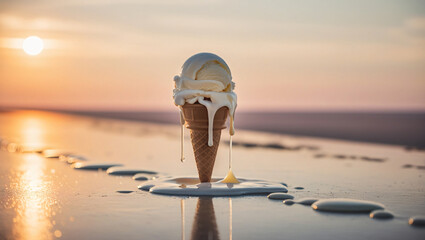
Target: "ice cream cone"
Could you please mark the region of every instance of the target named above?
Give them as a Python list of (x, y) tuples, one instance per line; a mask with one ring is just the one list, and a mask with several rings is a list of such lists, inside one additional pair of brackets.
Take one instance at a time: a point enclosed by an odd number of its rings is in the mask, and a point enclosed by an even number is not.
[(198, 171), (199, 178), (201, 182), (210, 182), (219, 145), (221, 134), (221, 130), (225, 128), (225, 124), (229, 110), (226, 106), (221, 108), (215, 113), (213, 128), (213, 145), (208, 147), (208, 113), (206, 107), (197, 103), (195, 104), (186, 104), (182, 106), (183, 113), (187, 126), (190, 130), (191, 139)]
[(205, 239), (218, 240), (219, 238), (219, 234), (217, 226), (215, 214), (214, 207), (212, 200), (212, 198), (199, 198), (198, 200), (197, 207), (192, 227), (192, 231), (191, 240), (207, 240)]

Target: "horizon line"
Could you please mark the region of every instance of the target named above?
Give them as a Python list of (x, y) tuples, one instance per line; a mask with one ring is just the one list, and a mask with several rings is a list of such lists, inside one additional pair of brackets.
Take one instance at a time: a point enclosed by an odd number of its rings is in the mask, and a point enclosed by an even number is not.
[[(244, 109), (237, 111), (242, 113), (259, 112), (271, 113), (286, 112), (300, 113), (304, 112), (319, 113), (342, 113), (346, 112), (355, 113), (425, 113), (425, 108), (370, 108), (366, 109), (356, 108), (279, 108), (274, 108), (260, 109), (255, 108), (250, 110)], [(40, 111), (67, 112), (96, 112), (100, 113), (105, 112), (117, 113), (122, 112), (144, 112), (167, 113), (174, 111), (171, 109), (167, 109), (163, 108), (159, 109), (143, 108), (103, 108), (95, 107), (91, 108), (89, 107), (84, 108), (66, 107), (40, 107), (18, 106), (0, 106), (0, 111), (13, 111), (17, 110)]]

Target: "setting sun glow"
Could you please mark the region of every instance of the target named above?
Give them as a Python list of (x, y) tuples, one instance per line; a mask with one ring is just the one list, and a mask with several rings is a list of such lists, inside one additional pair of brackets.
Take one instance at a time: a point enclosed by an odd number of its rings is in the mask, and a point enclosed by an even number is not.
[(36, 36), (30, 36), (24, 40), (22, 48), (23, 48), (24, 52), (30, 55), (38, 55), (43, 50), (44, 46), (43, 40)]

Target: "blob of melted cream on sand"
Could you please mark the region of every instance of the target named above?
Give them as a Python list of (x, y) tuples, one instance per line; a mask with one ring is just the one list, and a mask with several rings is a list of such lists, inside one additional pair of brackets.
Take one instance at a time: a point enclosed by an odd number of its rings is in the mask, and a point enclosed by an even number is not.
[(181, 160), (184, 161), (183, 146), (183, 133), (184, 125), (191, 130), (191, 138), (198, 170), (199, 177), (201, 182), (210, 182), (221, 134), (221, 129), (225, 128), (225, 122), (228, 114), (230, 118), (229, 132), (230, 136), (229, 165), (229, 171), (227, 175), (221, 182), (228, 183), (239, 183), (233, 173), (231, 168), (232, 148), (232, 137), (235, 133), (234, 128), (234, 115), (237, 104), (237, 97), (233, 90), (235, 86), (229, 68), (223, 59), (216, 55), (211, 53), (198, 53), (186, 60), (182, 67), (181, 75), (174, 77), (175, 84), (174, 95), (174, 103), (180, 108), (181, 120)]

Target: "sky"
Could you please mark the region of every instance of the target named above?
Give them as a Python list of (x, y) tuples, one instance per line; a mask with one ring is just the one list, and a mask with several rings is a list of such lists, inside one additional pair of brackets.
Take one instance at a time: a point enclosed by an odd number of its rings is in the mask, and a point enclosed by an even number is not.
[[(257, 110), (296, 111), (312, 110), (317, 111), (374, 111), (425, 110), (425, 1), (401, 0), (347, 1), (339, 0), (273, 1), (225, 0), (221, 1), (177, 0), (89, 0), (69, 0), (65, 1), (45, 0), (1, 0), (0, 5), (0, 107), (15, 107), (56, 108), (86, 110), (151, 110), (166, 111), (175, 109), (172, 97), (174, 85), (173, 76), (180, 73), (181, 66), (188, 57), (199, 52), (212, 52), (222, 57), (230, 67), (238, 96), (238, 109), (245, 111)], [(39, 55), (31, 56), (25, 53), (21, 46), (23, 39), (34, 34), (45, 42), (45, 48)]]

